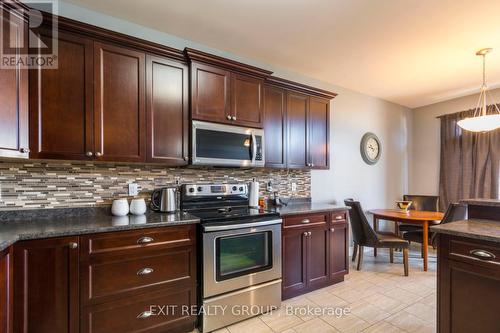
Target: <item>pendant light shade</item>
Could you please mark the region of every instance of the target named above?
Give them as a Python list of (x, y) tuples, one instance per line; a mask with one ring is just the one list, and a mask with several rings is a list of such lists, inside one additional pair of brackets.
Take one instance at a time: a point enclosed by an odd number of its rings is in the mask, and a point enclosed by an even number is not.
[(465, 130), (475, 132), (486, 132), (500, 128), (500, 111), (495, 102), (490, 107), (490, 112), (488, 112), (488, 97), (492, 100), (486, 84), (486, 64), (485, 59), (487, 54), (491, 52), (491, 47), (477, 51), (476, 55), (483, 57), (483, 83), (481, 87), (479, 99), (473, 116), (456, 122), (458, 126)]

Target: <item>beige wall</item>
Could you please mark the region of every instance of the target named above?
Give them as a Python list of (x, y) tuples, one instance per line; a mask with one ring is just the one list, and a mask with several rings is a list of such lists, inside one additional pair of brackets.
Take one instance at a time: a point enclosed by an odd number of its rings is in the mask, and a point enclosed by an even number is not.
[[(414, 194), (425, 194), (434, 195), (438, 194), (440, 158), (440, 121), (436, 117), (440, 115), (467, 110), (476, 107), (478, 99), (478, 94), (466, 96), (414, 109), (412, 113), (412, 120), (411, 153), (409, 168), (409, 191)], [(490, 91), (492, 96), (496, 102), (500, 102), (500, 89)]]
[[(393, 206), (395, 201), (407, 190), (408, 170), (408, 125), (411, 110), (395, 104), (296, 74), (290, 72), (282, 68), (277, 68), (187, 40), (92, 11), (67, 3), (59, 2), (61, 15), (113, 30), (181, 49), (187, 46), (264, 68), (273, 71), (275, 75), (299, 82), (334, 91), (340, 94), (332, 101), (331, 134), (331, 169), (326, 171), (313, 171), (311, 175), (313, 200), (320, 202), (342, 202), (345, 197), (359, 198), (367, 209)], [(368, 131), (373, 132), (379, 136), (382, 142), (382, 157), (378, 164), (371, 166), (366, 165), (360, 157), (359, 146), (362, 135)]]

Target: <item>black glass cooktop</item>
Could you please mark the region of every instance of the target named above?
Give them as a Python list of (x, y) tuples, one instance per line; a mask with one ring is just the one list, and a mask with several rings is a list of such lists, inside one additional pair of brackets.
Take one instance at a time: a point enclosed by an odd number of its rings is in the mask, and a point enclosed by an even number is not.
[(229, 221), (234, 221), (235, 223), (242, 222), (247, 222), (250, 220), (265, 218), (271, 219), (275, 217), (279, 217), (278, 213), (255, 208), (245, 207), (221, 207), (219, 208), (213, 208), (197, 209), (189, 210), (190, 214), (200, 218), (202, 223), (220, 222)]

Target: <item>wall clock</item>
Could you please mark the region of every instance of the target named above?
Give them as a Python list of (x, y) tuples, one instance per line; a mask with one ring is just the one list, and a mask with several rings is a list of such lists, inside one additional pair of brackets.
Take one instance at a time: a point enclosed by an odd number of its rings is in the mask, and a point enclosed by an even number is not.
[(380, 158), (381, 154), (381, 144), (379, 138), (374, 134), (369, 132), (364, 134), (361, 140), (360, 149), (361, 155), (366, 164), (372, 165), (377, 163)]

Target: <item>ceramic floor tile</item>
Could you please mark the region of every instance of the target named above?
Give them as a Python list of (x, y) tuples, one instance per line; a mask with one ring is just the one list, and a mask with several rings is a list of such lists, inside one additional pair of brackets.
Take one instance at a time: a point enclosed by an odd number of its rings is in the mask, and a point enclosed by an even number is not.
[(273, 333), (273, 330), (258, 318), (252, 318), (247, 320), (237, 323), (227, 327), (230, 333)]
[(423, 320), (427, 322), (435, 322), (436, 320), (436, 311), (435, 307), (431, 306), (418, 302), (416, 302), (403, 310), (407, 312), (418, 317)]
[(303, 321), (298, 317), (294, 315), (287, 312), (285, 307), (282, 307), (279, 309), (271, 312), (260, 316), (260, 319), (275, 332), (280, 332), (293, 327), (302, 323)]
[(315, 318), (315, 319), (308, 321), (293, 328), (296, 333), (337, 333), (338, 331), (324, 321), (318, 318)]
[(352, 314), (341, 316), (324, 316), (320, 318), (338, 330), (344, 333), (360, 332), (370, 326), (370, 324), (364, 320)]
[(424, 326), (428, 326), (429, 324), (417, 317), (411, 314), (404, 311), (401, 311), (384, 320), (391, 324), (405, 331), (414, 332), (420, 329)]
[(387, 322), (381, 321), (371, 326), (364, 330), (363, 329), (363, 333), (399, 333), (403, 332), (401, 329)]

